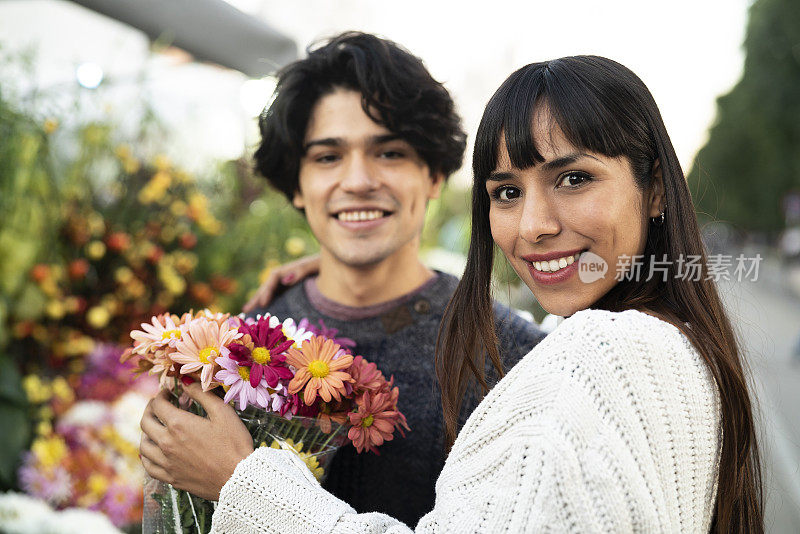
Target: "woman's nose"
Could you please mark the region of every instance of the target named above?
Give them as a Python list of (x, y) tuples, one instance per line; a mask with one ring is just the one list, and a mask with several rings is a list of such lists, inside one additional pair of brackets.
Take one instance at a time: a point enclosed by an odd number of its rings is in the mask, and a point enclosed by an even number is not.
[(524, 240), (530, 243), (537, 243), (548, 237), (556, 235), (560, 232), (561, 227), (557, 215), (557, 211), (550, 200), (543, 195), (534, 196), (529, 194), (525, 199), (519, 225), (519, 236)]

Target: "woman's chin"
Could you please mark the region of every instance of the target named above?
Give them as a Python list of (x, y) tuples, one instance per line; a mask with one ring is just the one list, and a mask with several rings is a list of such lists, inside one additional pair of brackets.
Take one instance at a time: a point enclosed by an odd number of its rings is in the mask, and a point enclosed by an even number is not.
[(584, 306), (577, 302), (561, 301), (556, 301), (552, 299), (540, 299), (536, 299), (545, 311), (550, 314), (562, 317), (568, 317), (579, 311), (588, 308)]

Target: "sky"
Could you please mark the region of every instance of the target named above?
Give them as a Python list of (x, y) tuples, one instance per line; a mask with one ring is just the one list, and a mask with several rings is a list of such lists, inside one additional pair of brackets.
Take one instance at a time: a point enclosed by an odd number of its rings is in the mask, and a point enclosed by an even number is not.
[[(612, 58), (628, 66), (645, 81), (658, 103), (684, 169), (688, 171), (696, 151), (702, 146), (716, 114), (715, 99), (729, 90), (741, 76), (743, 60), (742, 47), (749, 0), (676, 0), (669, 2), (618, 0), (511, 1), (467, 2), (406, 0), (402, 3), (383, 0), (227, 0), (235, 7), (261, 19), (295, 39), (301, 52), (309, 42), (348, 29), (371, 31), (400, 43), (424, 61), (433, 75), (453, 93), (472, 141), (483, 107), (493, 92), (513, 70), (530, 62), (577, 54), (596, 54)], [(38, 55), (34, 85), (72, 92), (80, 90), (74, 82), (75, 67), (82, 62), (96, 62), (114, 83), (102, 91), (103, 109), (114, 109), (125, 119), (125, 112), (140, 98), (153, 99), (160, 114), (181, 132), (171, 149), (190, 166), (204, 164), (204, 157), (230, 158), (252, 149), (255, 139), (254, 112), (243, 109), (248, 94), (267, 100), (270, 83), (254, 84), (238, 73), (169, 57), (148, 58), (146, 38), (139, 32), (68, 2), (52, 0), (6, 0), (0, 2), (0, 43), (7, 49), (36, 46)], [(468, 180), (466, 166), (455, 180), (465, 184)], [(139, 79), (146, 79), (143, 92)]]

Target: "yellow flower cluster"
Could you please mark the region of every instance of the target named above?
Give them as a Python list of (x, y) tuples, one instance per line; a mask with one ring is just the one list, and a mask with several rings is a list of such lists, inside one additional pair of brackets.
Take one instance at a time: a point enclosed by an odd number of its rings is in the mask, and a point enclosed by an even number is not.
[(149, 204), (157, 202), (162, 203), (166, 200), (166, 193), (172, 182), (172, 177), (168, 171), (157, 171), (151, 178), (147, 184), (139, 191), (138, 200), (143, 204)]
[(201, 193), (196, 192), (189, 196), (189, 214), (197, 223), (200, 228), (205, 232), (211, 235), (219, 235), (222, 231), (222, 223), (215, 218), (208, 210), (208, 198)]
[(138, 159), (134, 157), (130, 146), (126, 144), (121, 144), (115, 148), (115, 154), (119, 160), (125, 173), (130, 174), (134, 174), (139, 171), (141, 165)]
[[(303, 452), (303, 443), (301, 442), (296, 443), (290, 438), (283, 440), (274, 439), (270, 447), (273, 448), (292, 451), (294, 453), (303, 461), (318, 481), (324, 476), (324, 470), (320, 465), (317, 456), (307, 452)], [(266, 446), (265, 441), (260, 446)]]
[(125, 439), (110, 425), (106, 425), (101, 429), (100, 434), (101, 439), (122, 455), (135, 462), (138, 462), (138, 457), (139, 453), (137, 447)]
[(37, 375), (33, 374), (29, 374), (22, 378), (22, 386), (28, 400), (32, 404), (36, 405), (45, 403), (54, 398), (66, 404), (72, 403), (75, 399), (75, 395), (73, 390), (67, 381), (63, 376), (58, 376), (51, 380), (43, 379)]
[(46, 134), (51, 134), (57, 130), (59, 126), (59, 121), (54, 118), (49, 118), (45, 120), (43, 125), (43, 129)]
[(40, 437), (35, 439), (31, 447), (32, 452), (42, 467), (47, 468), (53, 467), (61, 463), (68, 453), (67, 447), (63, 437), (57, 435), (53, 435), (48, 437)]

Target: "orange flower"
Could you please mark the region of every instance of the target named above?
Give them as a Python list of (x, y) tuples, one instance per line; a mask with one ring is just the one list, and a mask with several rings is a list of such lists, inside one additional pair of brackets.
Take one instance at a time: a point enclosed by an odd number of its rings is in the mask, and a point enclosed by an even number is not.
[(353, 389), (356, 393), (360, 394), (366, 391), (377, 391), (387, 382), (385, 378), (377, 368), (376, 364), (367, 361), (360, 355), (354, 358), (353, 363), (348, 371), (354, 379)]
[(348, 432), (348, 437), (352, 442), (358, 453), (368, 449), (377, 454), (377, 447), (388, 441), (392, 440), (394, 429), (398, 428), (402, 434), (402, 427), (408, 428), (405, 418), (400, 412), (396, 410), (395, 398), (392, 392), (382, 392), (376, 393), (367, 391), (358, 401), (358, 410), (348, 414), (351, 426)]
[(288, 348), (287, 353), (287, 363), (297, 370), (288, 387), (289, 394), (294, 394), (304, 389), (303, 396), (304, 402), (309, 406), (313, 404), (318, 394), (326, 402), (330, 402), (332, 398), (338, 401), (345, 392), (345, 383), (353, 383), (353, 378), (344, 370), (350, 367), (353, 361), (352, 355), (341, 353), (341, 347), (331, 340), (318, 336), (314, 336), (304, 343), (302, 349)]

